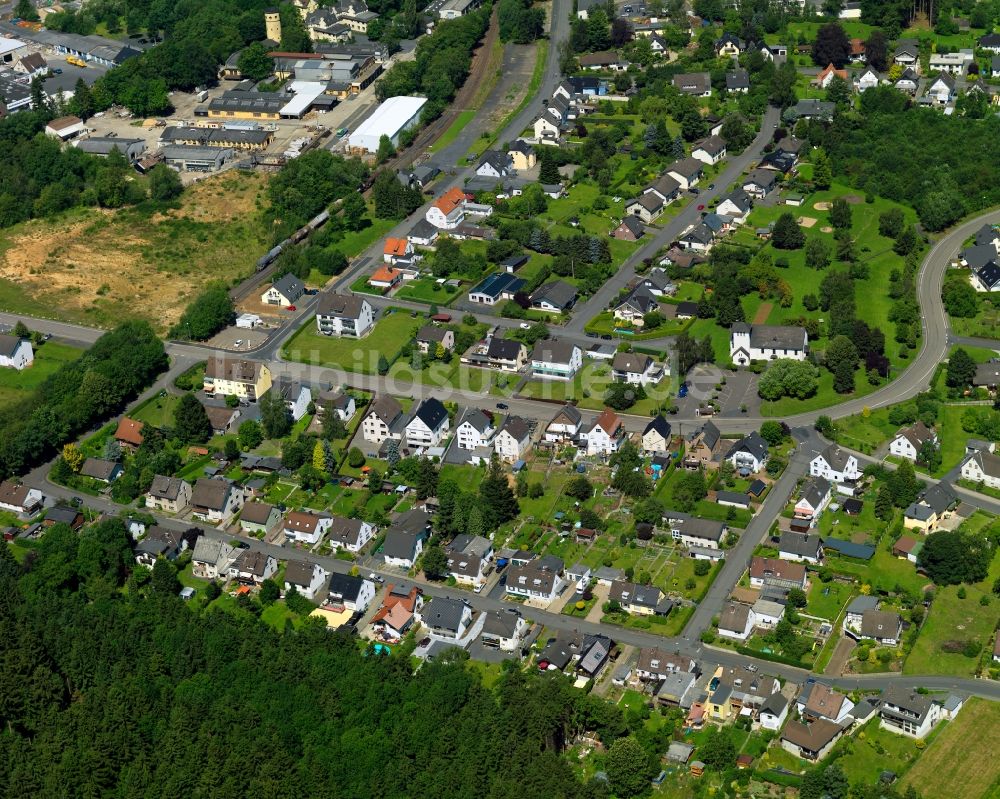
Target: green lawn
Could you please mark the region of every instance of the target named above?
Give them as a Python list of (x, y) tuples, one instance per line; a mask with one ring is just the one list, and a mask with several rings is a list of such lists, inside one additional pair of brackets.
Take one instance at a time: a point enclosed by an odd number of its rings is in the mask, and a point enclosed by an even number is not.
[[(975, 674), (981, 657), (968, 657), (964, 654), (942, 651), (944, 642), (976, 640), (985, 651), (990, 648), (994, 631), (1000, 618), (1000, 601), (992, 592), (993, 583), (1000, 575), (1000, 559), (994, 557), (987, 579), (974, 585), (964, 586), (965, 599), (958, 598), (959, 586), (939, 587), (916, 642), (904, 664), (904, 672), (915, 674), (942, 674), (967, 677)], [(984, 595), (991, 601), (985, 607), (979, 603)]]
[[(978, 294), (979, 304), (979, 311), (974, 318), (962, 318), (949, 316), (950, 326), (956, 335), (996, 339), (1000, 328), (1000, 300), (995, 300), (992, 296), (984, 294)], [(965, 280), (965, 275), (954, 279)]]
[(33, 348), (34, 358), (33, 363), (25, 369), (20, 371), (10, 368), (0, 369), (0, 408), (23, 398), (30, 392), (36, 389), (51, 375), (67, 363), (74, 361), (82, 355), (83, 350), (51, 340)]
[[(874, 719), (853, 735), (844, 739), (835, 746), (835, 753), (842, 753), (836, 761), (852, 784), (859, 783), (869, 784), (876, 783), (882, 771), (889, 770), (901, 775), (917, 760), (922, 750), (915, 740), (880, 728), (878, 719)], [(936, 737), (938, 728), (931, 734)]]
[(176, 408), (180, 401), (180, 396), (169, 395), (159, 396), (153, 398), (131, 413), (130, 417), (134, 419), (156, 427), (172, 427), (174, 422), (173, 415)]
[(803, 612), (809, 615), (817, 616), (828, 620), (832, 622), (836, 620), (839, 614), (856, 592), (852, 586), (834, 581), (825, 584), (813, 576), (807, 596), (808, 603)]
[(658, 327), (652, 328), (629, 328), (625, 322), (615, 319), (612, 311), (602, 311), (585, 324), (586, 331), (601, 334), (608, 334), (621, 335), (630, 340), (640, 341), (646, 339), (677, 335), (691, 326), (693, 320), (668, 320)]
[(468, 124), (476, 117), (477, 110), (464, 110), (459, 113), (454, 121), (444, 133), (433, 143), (429, 149), (430, 152), (436, 152), (451, 144)]
[(445, 287), (443, 283), (438, 283), (434, 277), (428, 277), (409, 281), (405, 281), (395, 295), (399, 298), (431, 304), (446, 305), (463, 292), (461, 287), (452, 289)]
[(283, 349), (283, 355), (286, 359), (324, 366), (338, 367), (345, 370), (367, 374), (376, 374), (380, 355), (384, 355), (390, 362), (395, 359), (401, 347), (412, 339), (424, 319), (411, 317), (407, 312), (397, 312), (382, 316), (368, 335), (361, 339), (328, 337), (317, 332), (314, 320), (307, 321)]

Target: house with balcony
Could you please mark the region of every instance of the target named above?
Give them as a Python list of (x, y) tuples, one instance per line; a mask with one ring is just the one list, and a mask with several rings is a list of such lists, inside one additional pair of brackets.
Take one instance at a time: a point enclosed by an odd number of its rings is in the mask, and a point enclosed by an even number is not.
[(325, 587), (329, 573), (319, 564), (297, 559), (287, 561), (284, 579), (284, 591), (289, 591), (294, 587), (299, 594), (311, 600), (315, 599)]
[(328, 515), (306, 510), (290, 512), (285, 518), (283, 526), (285, 537), (290, 541), (313, 545), (318, 544), (330, 528), (334, 519)]
[(246, 402), (256, 402), (271, 388), (272, 382), (271, 372), (267, 365), (258, 361), (212, 356), (207, 359), (203, 381), (203, 392), (210, 396), (234, 396)]
[(566, 584), (564, 576), (564, 565), (562, 560), (554, 556), (549, 555), (534, 558), (526, 562), (513, 563), (508, 567), (505, 588), (506, 593), (516, 597), (522, 597), (544, 603), (549, 603), (561, 593)]
[(447, 410), (438, 399), (432, 397), (423, 400), (419, 403), (405, 428), (406, 443), (412, 448), (421, 449), (440, 446), (449, 429), (449, 418)]
[(612, 373), (615, 381), (632, 385), (645, 386), (654, 385), (662, 380), (664, 373), (664, 368), (656, 363), (650, 356), (637, 353), (617, 352), (612, 361)]
[(245, 493), (242, 487), (232, 481), (222, 477), (206, 478), (199, 478), (192, 490), (190, 503), (193, 518), (216, 525), (229, 523), (242, 508), (245, 500)]
[(830, 444), (810, 462), (810, 476), (821, 477), (837, 485), (837, 489), (842, 493), (853, 494), (854, 488), (862, 473), (856, 456), (845, 451), (835, 444)]
[(322, 293), (318, 300), (316, 316), (317, 330), (324, 335), (336, 337), (361, 338), (367, 335), (374, 326), (374, 312), (370, 303), (365, 299), (356, 295), (345, 295), (330, 291)]
[(540, 379), (571, 380), (582, 367), (582, 351), (580, 347), (566, 340), (558, 339), (544, 339), (536, 342), (531, 354), (531, 372), (533, 377)]
[(161, 475), (155, 475), (145, 498), (145, 506), (150, 509), (176, 514), (180, 512), (190, 504), (192, 493), (192, 486), (186, 481), (179, 478)]
[(617, 451), (626, 437), (626, 433), (623, 422), (614, 411), (606, 407), (589, 426), (583, 427), (579, 434), (579, 440), (588, 455), (609, 455)]

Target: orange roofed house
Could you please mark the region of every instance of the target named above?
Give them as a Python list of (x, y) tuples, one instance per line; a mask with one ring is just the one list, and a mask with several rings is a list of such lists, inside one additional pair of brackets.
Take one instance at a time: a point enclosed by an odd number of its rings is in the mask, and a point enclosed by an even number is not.
[(378, 267), (368, 280), (368, 284), (374, 288), (382, 289), (384, 294), (396, 287), (403, 280), (403, 274), (400, 269), (388, 263)]
[(585, 428), (580, 434), (580, 440), (586, 442), (586, 450), (588, 455), (608, 455), (618, 450), (625, 437), (625, 430), (622, 420), (609, 408), (605, 408), (589, 428)]
[(414, 251), (412, 245), (407, 238), (395, 238), (391, 237), (386, 239), (384, 247), (383, 259), (386, 264), (394, 264), (401, 260), (409, 260), (412, 256)]
[(836, 69), (831, 62), (817, 75), (813, 81), (814, 85), (824, 89), (828, 87), (831, 81), (836, 77), (842, 78), (845, 82), (849, 81), (849, 75), (847, 71), (843, 69)]
[(371, 624), (373, 631), (384, 639), (397, 640), (407, 632), (415, 620), (415, 614), (423, 605), (422, 589), (414, 585), (389, 583), (381, 606), (373, 618)]
[(426, 220), (435, 227), (440, 229), (449, 230), (458, 227), (464, 220), (465, 205), (467, 199), (465, 193), (457, 187), (449, 190), (436, 200), (426, 213)]
[(140, 446), (143, 441), (143, 436), (142, 431), (144, 427), (144, 422), (134, 420), (127, 417), (122, 417), (119, 422), (115, 435), (115, 439), (121, 446), (134, 449)]

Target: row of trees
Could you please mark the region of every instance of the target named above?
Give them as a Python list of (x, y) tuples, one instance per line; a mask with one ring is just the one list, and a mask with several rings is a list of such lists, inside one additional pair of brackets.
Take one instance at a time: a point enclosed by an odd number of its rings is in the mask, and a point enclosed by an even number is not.
[(162, 344), (148, 323), (135, 321), (127, 323), (104, 335), (78, 360), (66, 364), (43, 381), (37, 389), (18, 402), (5, 408), (0, 427), (0, 473), (4, 477), (24, 472), (52, 457), (65, 443), (122, 408), (167, 367), (167, 358)]

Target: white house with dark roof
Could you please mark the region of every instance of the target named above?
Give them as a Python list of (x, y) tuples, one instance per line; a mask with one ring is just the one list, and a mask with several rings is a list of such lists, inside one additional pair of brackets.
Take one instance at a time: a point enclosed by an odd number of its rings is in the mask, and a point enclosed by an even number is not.
[(747, 365), (752, 361), (759, 361), (779, 359), (805, 360), (808, 352), (808, 336), (804, 328), (792, 326), (754, 325), (741, 322), (732, 324), (730, 338), (730, 357), (736, 365)]
[(481, 409), (471, 408), (465, 411), (455, 429), (456, 445), (459, 449), (474, 450), (485, 448), (491, 443), (496, 432), (496, 426), (491, 416)]
[(882, 694), (879, 713), (881, 727), (895, 733), (918, 739), (924, 739), (942, 718), (942, 705), (940, 700), (928, 694), (920, 693), (913, 689), (892, 683)]
[(956, 94), (956, 85), (954, 77), (950, 74), (946, 73), (942, 73), (936, 76), (928, 87), (924, 96), (930, 99), (934, 105), (945, 106), (953, 102)]
[(432, 397), (423, 400), (419, 403), (405, 429), (407, 442), (410, 447), (417, 448), (435, 447), (440, 445), (449, 429), (449, 421), (448, 412), (440, 401)]
[(311, 545), (317, 544), (325, 535), (333, 523), (333, 518), (326, 514), (322, 514), (306, 510), (308, 511), (292, 511), (284, 519), (283, 528), (286, 539)]
[(748, 435), (734, 443), (725, 456), (725, 460), (729, 461), (737, 471), (742, 472), (754, 473), (760, 471), (768, 461), (768, 444), (757, 431), (753, 431)]
[(768, 195), (777, 185), (777, 172), (770, 169), (758, 168), (751, 171), (744, 180), (741, 188), (754, 199), (762, 199)]
[(327, 594), (324, 604), (335, 608), (340, 607), (353, 612), (363, 612), (367, 610), (375, 596), (375, 585), (373, 581), (361, 577), (334, 572), (330, 576), (327, 588)]
[(745, 223), (753, 205), (750, 195), (743, 188), (737, 188), (722, 198), (716, 208), (716, 214), (730, 219), (732, 224), (741, 225)]
[(708, 165), (715, 165), (725, 158), (727, 154), (726, 143), (720, 136), (711, 136), (703, 140), (692, 145), (691, 157)]
[(235, 557), (236, 550), (227, 542), (209, 538), (202, 534), (196, 541), (192, 554), (192, 575), (201, 579), (215, 580), (227, 574), (230, 565)]
[(482, 153), (479, 164), (476, 169), (476, 175), (481, 177), (494, 178), (508, 177), (514, 170), (512, 158), (506, 153), (495, 150), (488, 150)]
[(278, 560), (271, 555), (257, 550), (242, 549), (228, 569), (229, 577), (245, 584), (254, 584), (259, 585), (276, 574), (278, 567)]
[(368, 412), (362, 422), (361, 428), (364, 440), (379, 445), (388, 438), (401, 440), (406, 420), (401, 406), (395, 398), (388, 394), (383, 394), (378, 395), (370, 404)]
[(614, 581), (609, 591), (609, 601), (616, 602), (628, 613), (638, 615), (666, 615), (673, 606), (671, 600), (665, 599), (662, 592), (658, 587), (650, 585), (641, 585), (627, 581)]
[(703, 175), (705, 164), (692, 156), (679, 160), (668, 166), (666, 170), (667, 175), (675, 179), (682, 189), (687, 190), (697, 185)]
[(531, 353), (531, 371), (533, 377), (543, 379), (570, 380), (582, 366), (582, 351), (579, 346), (563, 339), (545, 339), (537, 341)]
[(571, 309), (575, 303), (578, 295), (576, 287), (562, 280), (555, 280), (540, 287), (529, 296), (532, 308), (550, 313), (562, 313)]
[(353, 295), (346, 295), (333, 292), (324, 292), (319, 296), (316, 315), (317, 331), (328, 336), (362, 338), (374, 327), (374, 312), (372, 306), (366, 299)]
[(266, 305), (287, 306), (294, 305), (305, 292), (305, 287), (301, 280), (291, 273), (286, 273), (273, 282), (271, 286), (261, 295), (261, 303)]
[(633, 385), (645, 386), (657, 384), (664, 377), (664, 368), (659, 365), (648, 355), (633, 353), (617, 352), (612, 360), (612, 373), (615, 381)]
[(7, 510), (18, 514), (34, 512), (41, 507), (44, 497), (41, 491), (21, 483), (10, 480), (0, 481), (0, 509)]
[(662, 414), (657, 414), (646, 426), (642, 434), (642, 449), (644, 453), (651, 454), (667, 452), (671, 441), (671, 425)]
[(744, 69), (737, 69), (733, 70), (727, 70), (725, 78), (727, 92), (745, 94), (749, 92), (750, 88), (750, 82), (749, 73)]
[(822, 542), (819, 536), (814, 534), (805, 534), (794, 532), (785, 532), (779, 538), (778, 549), (779, 559), (800, 562), (804, 562), (815, 565), (820, 564), (823, 558)]
[(531, 429), (527, 420), (519, 416), (509, 415), (505, 419), (498, 430), (493, 441), (494, 450), (501, 459), (509, 463), (515, 462), (523, 457), (530, 450)]
[(830, 444), (810, 462), (810, 475), (816, 477), (822, 477), (836, 484), (852, 484), (860, 478), (862, 473), (856, 456), (845, 451), (835, 444)]
[(545, 428), (544, 440), (550, 442), (559, 442), (572, 441), (576, 439), (582, 426), (582, 419), (580, 411), (573, 405), (564, 405), (556, 414)]
[(676, 74), (673, 78), (673, 84), (680, 92), (696, 97), (712, 97), (712, 88), (711, 77), (708, 72), (700, 72), (698, 73), (682, 73)]
[(562, 560), (554, 556), (534, 557), (526, 562), (512, 563), (508, 568), (505, 590), (508, 594), (547, 603), (555, 599), (566, 585), (564, 577), (564, 565)]
[(377, 529), (373, 524), (359, 519), (352, 519), (334, 516), (327, 530), (327, 541), (333, 548), (346, 550), (353, 553), (359, 552), (375, 536)]
[(913, 425), (900, 431), (890, 443), (889, 450), (890, 454), (915, 462), (923, 446), (928, 442), (937, 443), (937, 436), (935, 432), (927, 427), (921, 420)]
[(6, 334), (0, 334), (0, 368), (10, 368), (20, 371), (33, 364), (33, 352), (32, 345), (29, 339)]
[(799, 498), (796, 503), (793, 510), (795, 518), (807, 521), (813, 526), (832, 499), (832, 488), (830, 482), (822, 477), (812, 477), (802, 485)]
[(244, 489), (228, 479), (217, 477), (215, 478), (199, 478), (193, 488), (190, 503), (192, 510), (192, 516), (196, 519), (216, 524), (229, 522), (242, 509), (245, 499)]
[(719, 615), (718, 631), (720, 636), (740, 641), (746, 641), (750, 636), (757, 623), (756, 615), (750, 606), (742, 603), (729, 602), (724, 607)]
[(986, 487), (993, 489), (1000, 489), (1000, 457), (990, 452), (979, 450), (969, 455), (961, 466), (961, 474), (964, 479), (977, 483), (981, 483)]
[(501, 610), (495, 610), (485, 614), (480, 640), (484, 646), (506, 652), (514, 652), (519, 648), (530, 626), (516, 608), (506, 608)]
[(716, 550), (721, 549), (722, 541), (728, 528), (723, 522), (689, 516), (666, 511), (664, 515), (664, 525), (670, 532), (674, 540), (689, 548), (711, 549)]
[(319, 564), (296, 559), (287, 561), (284, 577), (284, 588), (286, 592), (294, 587), (298, 593), (313, 601), (325, 586), (329, 573)]
[(449, 575), (454, 578), (456, 582), (479, 588), (484, 584), (488, 570), (493, 561), (494, 555), (493, 546), (489, 539), (482, 536), (473, 536), (462, 534), (455, 537), (446, 548), (448, 563)]

